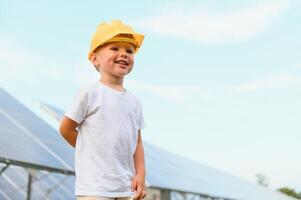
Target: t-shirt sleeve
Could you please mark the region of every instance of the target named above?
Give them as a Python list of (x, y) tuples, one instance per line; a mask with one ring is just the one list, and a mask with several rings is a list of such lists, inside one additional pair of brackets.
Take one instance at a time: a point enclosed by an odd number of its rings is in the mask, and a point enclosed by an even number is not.
[(71, 105), (67, 111), (66, 110), (65, 116), (73, 120), (79, 124), (81, 124), (85, 117), (87, 112), (88, 106), (88, 94), (86, 89), (80, 89), (76, 94), (73, 100)]
[(138, 126), (139, 130), (140, 130), (146, 127), (146, 125), (144, 119), (143, 111), (141, 103), (139, 103), (138, 112), (138, 118), (139, 116), (138, 122)]

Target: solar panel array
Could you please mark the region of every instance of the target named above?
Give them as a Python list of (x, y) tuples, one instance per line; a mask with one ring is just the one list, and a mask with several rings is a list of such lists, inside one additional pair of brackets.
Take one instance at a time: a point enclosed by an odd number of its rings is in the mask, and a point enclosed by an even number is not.
[[(64, 170), (73, 171), (74, 155), (74, 151), (65, 143), (57, 132), (45, 122), (3, 90), (0, 87), (0, 158), (8, 160), (12, 160), (37, 166), (44, 166), (59, 170)], [(74, 176), (70, 176), (42, 171), (36, 171), (33, 177), (32, 188), (32, 199), (75, 199), (73, 192), (74, 188)], [(0, 199), (26, 199), (27, 193), (28, 171), (22, 167), (10, 165), (0, 176)], [(0, 171), (7, 165), (0, 163)]]
[(209, 167), (204, 166), (199, 163), (178, 155), (174, 154), (148, 143), (144, 142), (147, 171), (147, 180), (151, 186), (159, 188), (166, 188), (171, 190), (182, 191), (200, 194), (203, 194), (214, 197), (219, 197), (227, 199), (252, 200), (291, 200), (293, 199), (283, 194), (263, 187), (249, 182), (234, 176)]
[[(253, 184), (233, 176), (205, 166), (177, 155), (171, 153), (144, 141), (147, 175), (146, 180), (149, 186), (159, 188), (179, 191), (199, 194), (228, 199), (255, 200), (293, 200), (284, 195)], [(59, 169), (69, 170), (73, 170), (74, 156), (74, 151), (61, 137), (55, 130), (29, 110), (0, 88), (0, 158), (6, 158)], [(70, 176), (42, 171), (34, 171), (33, 182), (32, 199), (75, 199), (74, 194), (74, 176)], [(0, 176), (0, 199), (25, 199), (26, 195), (28, 175), (28, 171), (22, 167), (14, 166), (9, 166)], [(58, 115), (61, 116), (63, 112), (59, 109), (48, 105), (49, 108)], [(0, 163), (0, 171), (5, 165)]]
[[(37, 171), (37, 173), (33, 179), (32, 186), (31, 199), (33, 200), (50, 199), (57, 200), (76, 199), (73, 193), (75, 177), (74, 176), (70, 176), (42, 171)], [(0, 199), (24, 200), (27, 196), (27, 188), (28, 174), (27, 170), (21, 167), (15, 166), (9, 166), (0, 177)], [(0, 167), (5, 166), (1, 162)]]

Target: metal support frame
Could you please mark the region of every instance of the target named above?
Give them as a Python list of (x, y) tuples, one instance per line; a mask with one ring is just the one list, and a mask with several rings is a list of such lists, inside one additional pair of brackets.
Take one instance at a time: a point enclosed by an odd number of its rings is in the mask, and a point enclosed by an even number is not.
[(28, 174), (28, 178), (27, 191), (27, 195), (26, 200), (30, 200), (31, 198), (31, 190), (32, 180), (32, 176), (29, 172)]
[[(2, 163), (6, 164), (0, 171), (0, 175), (11, 165), (40, 171), (47, 171), (52, 173), (56, 173), (65, 175), (74, 176), (75, 174), (75, 172), (70, 170), (62, 169), (51, 167), (35, 164), (26, 162), (9, 159), (1, 157), (0, 158), (0, 163)], [(32, 185), (34, 177), (34, 174), (31, 173), (29, 169), (28, 171), (28, 175), (27, 190), (26, 200), (31, 200), (32, 189)]]
[[(225, 200), (239, 200), (237, 199), (233, 199), (225, 198), (221, 197), (211, 196), (208, 194), (201, 194), (193, 192), (187, 191), (183, 191), (174, 189), (166, 188), (154, 187), (150, 186), (150, 188), (152, 188), (160, 190), (161, 198), (161, 199), (166, 200), (171, 200), (171, 192), (177, 192), (183, 194), (188, 193), (196, 195), (200, 197), (202, 198), (200, 199), (216, 200), (214, 199), (220, 200), (218, 199)], [(186, 194), (185, 197), (183, 198), (186, 198)]]
[(6, 162), (6, 166), (3, 167), (0, 172), (0, 177), (2, 173), (8, 168), (10, 164), (7, 164)]
[(12, 165), (19, 166), (23, 167), (28, 168), (45, 171), (67, 175), (71, 175), (74, 176), (75, 174), (75, 172), (70, 170), (56, 168), (47, 166), (30, 163), (26, 162), (9, 159), (1, 157), (0, 158), (0, 163), (5, 163), (7, 165)]
[(170, 190), (162, 189), (161, 190), (161, 199), (167, 200), (171, 200)]

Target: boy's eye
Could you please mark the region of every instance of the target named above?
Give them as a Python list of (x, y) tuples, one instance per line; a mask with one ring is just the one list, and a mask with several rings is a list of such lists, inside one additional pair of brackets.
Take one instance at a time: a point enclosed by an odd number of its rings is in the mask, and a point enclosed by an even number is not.
[[(135, 53), (134, 52), (134, 50), (130, 48), (127, 48), (126, 51), (126, 53), (131, 54)], [(114, 51), (119, 51), (119, 47), (115, 46), (110, 47), (110, 49)]]
[(127, 49), (126, 52), (130, 54), (133, 54), (135, 52), (131, 49)]
[(118, 48), (116, 47), (111, 47), (111, 50), (118, 51)]

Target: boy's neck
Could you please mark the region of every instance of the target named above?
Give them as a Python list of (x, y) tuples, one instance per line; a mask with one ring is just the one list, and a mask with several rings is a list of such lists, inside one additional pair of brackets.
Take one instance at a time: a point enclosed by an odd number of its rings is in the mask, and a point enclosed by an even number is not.
[(103, 76), (101, 76), (100, 81), (102, 83), (114, 89), (119, 91), (123, 91), (124, 90), (123, 85), (123, 80), (125, 79), (121, 78), (114, 78)]

